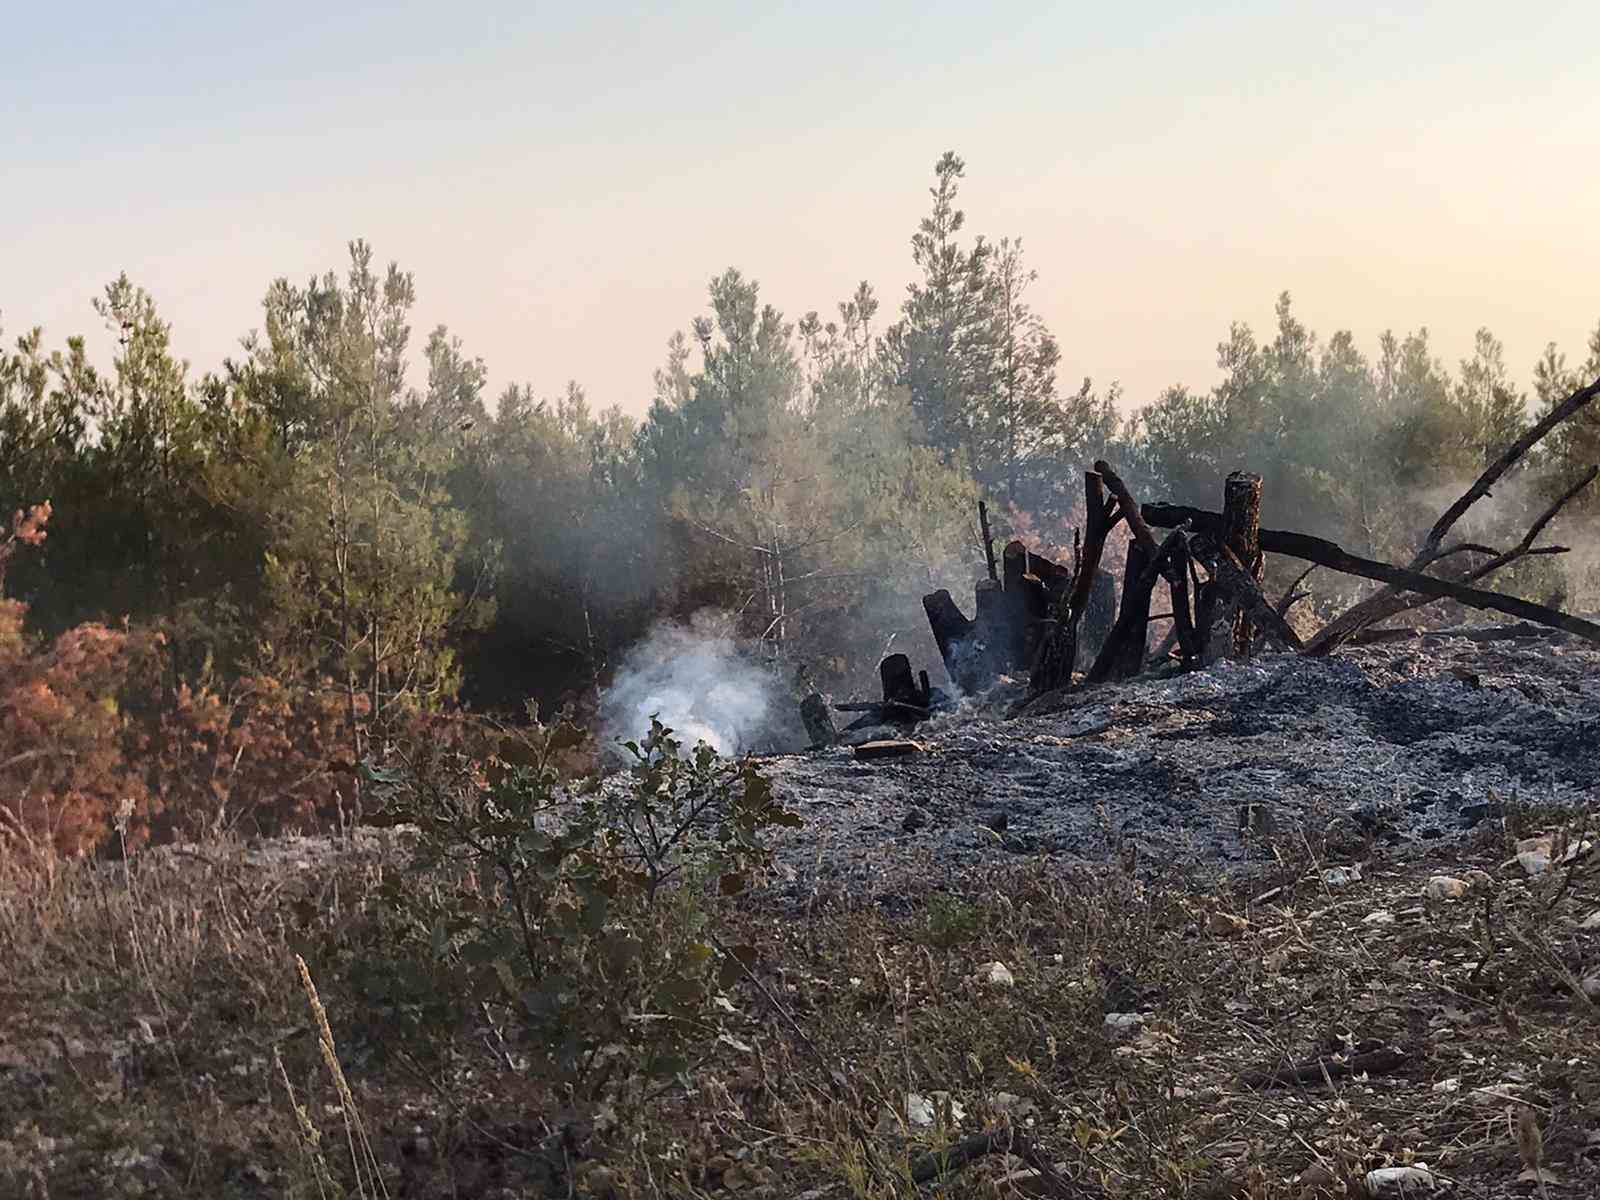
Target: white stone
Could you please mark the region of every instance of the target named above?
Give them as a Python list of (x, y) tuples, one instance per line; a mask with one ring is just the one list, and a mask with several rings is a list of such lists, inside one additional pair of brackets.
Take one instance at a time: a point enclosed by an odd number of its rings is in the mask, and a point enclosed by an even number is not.
[(1404, 1197), (1432, 1193), (1443, 1188), (1446, 1183), (1424, 1166), (1402, 1166), (1376, 1169), (1368, 1172), (1365, 1178), (1365, 1186), (1370, 1196), (1377, 1197)]
[(1015, 978), (1012, 972), (1003, 962), (994, 961), (980, 965), (976, 977), (980, 983), (990, 986), (1010, 988), (1015, 986)]

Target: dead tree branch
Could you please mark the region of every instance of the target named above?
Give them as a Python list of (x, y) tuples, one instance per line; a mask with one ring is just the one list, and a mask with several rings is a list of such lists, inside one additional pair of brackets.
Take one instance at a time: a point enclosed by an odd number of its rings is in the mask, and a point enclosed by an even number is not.
[[(1317, 655), (1325, 654), (1336, 648), (1352, 634), (1390, 617), (1425, 605), (1438, 597), (1409, 594), (1391, 585), (1354, 606), (1338, 617), (1316, 635), (1308, 646), (1308, 652)], [(1591, 467), (1534, 521), (1519, 543), (1507, 551), (1496, 553), (1486, 547), (1466, 544), (1433, 553), (1430, 564), (1455, 553), (1481, 550), (1495, 555), (1488, 561), (1459, 575), (1455, 581), (1468, 584), (1478, 581), (1523, 557), (1557, 551), (1556, 547), (1534, 549), (1532, 543), (1569, 502), (1590, 485), (1600, 473), (1600, 467)]]
[[(1489, 494), (1491, 487), (1526, 453), (1556, 427), (1584, 408), (1600, 393), (1600, 377), (1587, 386), (1574, 392), (1528, 429), (1482, 472), (1476, 481), (1442, 513), (1425, 538), (1409, 568), (1421, 572), (1448, 552), (1440, 552), (1444, 537), (1462, 515), (1478, 500)], [(1407, 590), (1391, 584), (1338, 617), (1320, 632), (1308, 648), (1310, 653), (1325, 654), (1353, 633), (1415, 604), (1407, 604), (1399, 599), (1399, 592)]]
[[(1259, 536), (1262, 551), (1302, 559), (1336, 571), (1393, 585), (1399, 590), (1414, 591), (1431, 597), (1453, 599), (1469, 607), (1500, 612), (1543, 625), (1565, 630), (1592, 642), (1600, 643), (1600, 625), (1546, 606), (1483, 590), (1351, 554), (1329, 540), (1298, 533), (1262, 528)], [(1217, 537), (1223, 528), (1220, 514), (1186, 506), (1167, 504), (1145, 504), (1141, 512), (1149, 525), (1165, 529), (1190, 521), (1197, 531)], [(1308, 644), (1307, 653), (1316, 651)]]
[(1219, 545), (1216, 562), (1219, 582), (1233, 595), (1247, 623), (1244, 628), (1253, 635), (1252, 626), (1258, 627), (1286, 646), (1297, 651), (1303, 648), (1302, 641), (1281, 615), (1265, 597), (1254, 574), (1247, 571), (1230, 546)]

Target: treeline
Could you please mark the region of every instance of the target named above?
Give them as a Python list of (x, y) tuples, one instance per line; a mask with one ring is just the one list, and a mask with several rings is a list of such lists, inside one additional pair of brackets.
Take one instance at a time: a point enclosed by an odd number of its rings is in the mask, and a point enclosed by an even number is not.
[[(0, 502), (7, 513), (50, 501), (46, 535), (14, 541), (3, 585), (15, 602), (0, 641), (40, 672), (94, 628), (140, 644), (139, 704), (107, 714), (108, 729), (137, 709), (150, 729), (202, 696), (229, 715), (205, 743), (217, 756), (268, 691), (283, 714), (304, 709), (344, 766), (464, 699), (477, 709), (516, 710), (526, 698), (592, 708), (620, 652), (657, 621), (717, 608), (799, 687), (839, 688), (894, 644), (925, 637), (917, 597), (934, 586), (966, 587), (982, 564), (971, 513), (987, 497), (1001, 527), (1049, 548), (1070, 546), (1084, 463), (1101, 454), (1122, 463), (1142, 494), (1209, 503), (1224, 472), (1245, 465), (1266, 475), (1270, 520), (1339, 539), (1364, 554), (1404, 558), (1433, 492), (1474, 474), (1535, 411), (1600, 371), (1600, 329), (1571, 365), (1552, 345), (1536, 366), (1532, 398), (1515, 388), (1498, 341), (1480, 331), (1473, 356), (1452, 373), (1431, 353), (1426, 332), (1385, 337), (1369, 359), (1345, 332), (1321, 343), (1281, 298), (1270, 342), (1235, 324), (1218, 351), (1223, 380), (1208, 393), (1176, 386), (1123, 420), (1116, 387), (1061, 386), (1061, 349), (1029, 303), (1036, 277), (1018, 240), (969, 236), (957, 199), (964, 164), (951, 153), (937, 163), (929, 210), (911, 239), (914, 279), (894, 313), (865, 282), (829, 316), (785, 317), (736, 269), (711, 281), (708, 312), (672, 338), (645, 417), (593, 407), (576, 383), (554, 399), (514, 385), (488, 404), (485, 367), (442, 325), (419, 339), (412, 329), (413, 278), (354, 242), (347, 267), (302, 284), (274, 281), (242, 354), (196, 376), (180, 356), (151, 296), (121, 276), (94, 305), (117, 341), (109, 367), (91, 363), (81, 337), (51, 350), (37, 328), (0, 353)], [(1506, 525), (1600, 455), (1600, 418), (1577, 420), (1499, 496)], [(14, 699), (0, 714), (0, 763), (30, 750)], [(100, 682), (81, 701), (129, 704), (129, 683)], [(344, 802), (354, 778), (328, 783), (311, 808)], [(1551, 589), (1565, 578), (1546, 561), (1521, 587)], [(0, 766), (13, 788), (39, 790), (22, 765)]]

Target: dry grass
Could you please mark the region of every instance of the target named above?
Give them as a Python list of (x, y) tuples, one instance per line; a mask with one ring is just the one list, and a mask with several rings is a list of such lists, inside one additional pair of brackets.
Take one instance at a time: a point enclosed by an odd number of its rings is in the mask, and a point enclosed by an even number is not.
[[(1600, 930), (1579, 928), (1600, 903), (1590, 860), (1530, 881), (1500, 838), (1423, 857), (1367, 862), (1362, 881), (1335, 887), (1307, 846), (1285, 846), (1269, 879), (1135, 882), (1117, 866), (1073, 871), (1037, 862), (939, 894), (912, 894), (892, 911), (822, 897), (801, 914), (747, 901), (719, 913), (719, 938), (756, 947), (752, 969), (728, 989), (723, 1031), (682, 1080), (662, 1085), (620, 1076), (595, 1099), (561, 1095), (521, 1069), (514, 1049), (488, 1020), (432, 1047), (397, 1043), (392, 1024), (364, 1006), (356, 967), (383, 969), (383, 922), (371, 899), (400, 856), (380, 844), (301, 867), (221, 844), (116, 863), (67, 862), (12, 838), (0, 869), (0, 1196), (565, 1196), (984, 1197), (1049, 1194), (1050, 1180), (998, 1153), (920, 1186), (910, 1179), (919, 1154), (999, 1123), (1024, 1131), (1073, 1196), (1327, 1196), (1371, 1167), (1422, 1160), (1469, 1196), (1539, 1195), (1518, 1148), (1519, 1111), (1537, 1120), (1549, 1195), (1593, 1195), (1600, 1185), (1600, 1022), (1580, 983), (1600, 966)], [(1339, 1055), (1368, 1041), (1401, 1049), (1397, 1069), (1337, 1079)], [(1461, 901), (1426, 900), (1429, 876), (1478, 869), (1492, 880)], [(1249, 1076), (1324, 1054), (1329, 1077), (1295, 1086), (1262, 1086)], [(1009, 988), (973, 980), (979, 966), (999, 960), (1015, 978)], [(936, 1096), (930, 1125), (906, 1120), (907, 1096)], [(1110, 1031), (1106, 1013), (1141, 1013), (1136, 1029)], [(1247, 928), (1224, 932), (1216, 911), (1247, 917)]]

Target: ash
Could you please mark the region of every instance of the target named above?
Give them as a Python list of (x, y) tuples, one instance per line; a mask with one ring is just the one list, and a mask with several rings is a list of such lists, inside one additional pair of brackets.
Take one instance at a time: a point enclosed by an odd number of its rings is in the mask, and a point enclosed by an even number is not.
[(1071, 863), (1099, 862), (1137, 850), (1137, 871), (1221, 875), (1271, 861), (1273, 841), (1307, 842), (1334, 857), (1359, 858), (1376, 848), (1437, 845), (1462, 837), (1515, 805), (1573, 807), (1600, 799), (1600, 647), (1563, 636), (1483, 643), (1456, 636), (1429, 636), (1405, 643), (1346, 650), (1326, 659), (1272, 653), (1186, 675), (1152, 677), (1038, 698), (1022, 716), (1009, 717), (1024, 692), (1004, 684), (975, 705), (922, 724), (912, 736), (926, 748), (913, 757), (863, 763), (847, 748), (768, 758), (761, 763), (783, 799), (805, 817), (805, 827), (778, 840), (783, 891), (793, 899), (833, 890), (880, 901), (1032, 854)]

